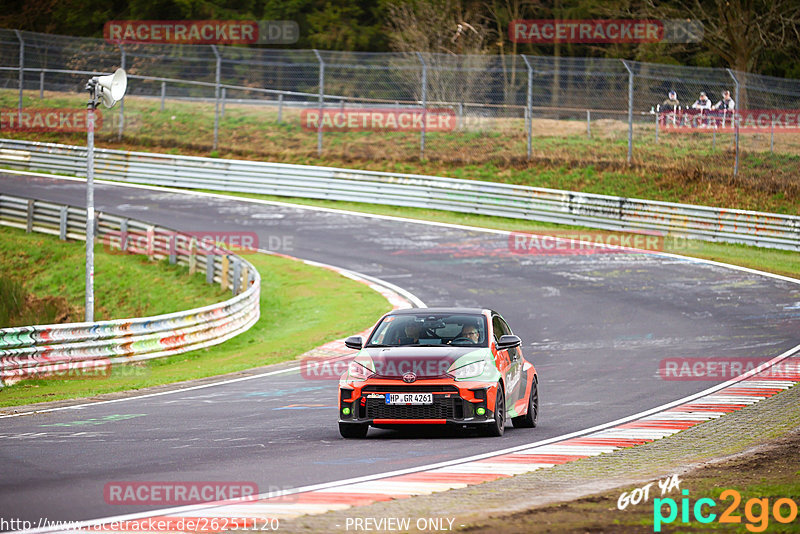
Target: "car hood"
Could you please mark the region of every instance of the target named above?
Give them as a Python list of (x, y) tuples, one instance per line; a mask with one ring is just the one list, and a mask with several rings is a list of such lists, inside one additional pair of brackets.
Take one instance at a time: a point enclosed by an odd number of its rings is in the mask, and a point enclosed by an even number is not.
[(416, 347), (402, 346), (404, 347), (376, 347), (363, 349), (359, 357), (368, 356), (372, 361), (376, 375), (384, 377), (400, 377), (409, 372), (413, 372), (418, 378), (443, 376), (454, 362), (465, 355), (474, 354), (476, 360), (487, 355), (490, 349), (482, 347), (454, 347), (450, 346)]

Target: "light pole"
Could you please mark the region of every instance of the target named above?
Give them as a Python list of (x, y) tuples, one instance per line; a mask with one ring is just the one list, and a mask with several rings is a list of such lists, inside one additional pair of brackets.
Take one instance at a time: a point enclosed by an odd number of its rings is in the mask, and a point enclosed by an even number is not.
[(94, 272), (94, 230), (95, 222), (93, 186), (94, 162), (94, 134), (95, 112), (99, 98), (106, 107), (110, 108), (124, 96), (127, 86), (127, 77), (124, 69), (119, 69), (112, 75), (92, 77), (86, 85), (86, 89), (90, 95), (87, 105), (87, 182), (86, 201), (87, 205), (85, 234), (86, 238), (85, 296), (85, 322), (94, 322), (94, 292), (93, 288)]

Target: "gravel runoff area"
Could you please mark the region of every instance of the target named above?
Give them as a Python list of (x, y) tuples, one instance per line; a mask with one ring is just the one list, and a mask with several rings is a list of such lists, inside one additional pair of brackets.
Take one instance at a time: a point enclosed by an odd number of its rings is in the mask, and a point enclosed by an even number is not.
[[(405, 498), (316, 515), (303, 516), (292, 520), (280, 520), (281, 532), (419, 532), (458, 530), (473, 532), (597, 532), (623, 529), (609, 516), (621, 514), (616, 508), (616, 499), (624, 490), (629, 492), (650, 482), (657, 491), (657, 482), (676, 474), (682, 479), (713, 465), (723, 470), (736, 468), (737, 460), (752, 455), (770, 456), (779, 465), (798, 462), (800, 438), (800, 386), (796, 386), (774, 396), (730, 414), (692, 427), (667, 438), (521, 475), (430, 495)], [(584, 525), (566, 527), (558, 510), (568, 507), (565, 503), (605, 492), (615, 496), (607, 504), (608, 524), (593, 524), (587, 515)], [(410, 517), (410, 528), (397, 529), (397, 521)], [(652, 532), (652, 526), (631, 530)], [(364, 449), (372, 449), (376, 444), (368, 443)], [(679, 493), (674, 491), (672, 497), (679, 499)], [(599, 497), (586, 499), (600, 502)]]

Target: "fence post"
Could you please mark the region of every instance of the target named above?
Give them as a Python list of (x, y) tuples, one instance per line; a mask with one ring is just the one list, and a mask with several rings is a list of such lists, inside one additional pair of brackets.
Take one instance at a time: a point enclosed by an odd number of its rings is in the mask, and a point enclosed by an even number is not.
[(774, 153), (774, 127), (775, 121), (774, 116), (771, 121), (770, 140), (770, 153)]
[[(736, 113), (734, 110), (733, 116), (735, 131), (734, 137), (735, 149), (734, 177), (738, 176), (739, 160), (739, 127), (740, 121), (736, 118)], [(741, 106), (740, 97), (740, 85), (738, 80), (731, 69), (725, 69), (734, 82), (735, 86), (735, 106)]]
[(587, 113), (587, 138), (591, 140), (591, 110), (587, 109), (586, 111)]
[[(121, 140), (122, 138), (124, 127), (124, 94), (118, 103), (120, 103), (119, 118), (118, 136), (118, 140)], [(119, 45), (120, 50), (121, 54), (121, 67), (123, 70), (126, 69), (126, 53), (123, 46)]]
[(24, 51), (25, 45), (20, 30), (14, 30), (15, 33), (19, 42), (19, 66), (18, 83), (19, 87), (18, 106), (18, 124), (21, 124), (22, 120), (23, 96), (24, 74)]
[(166, 86), (166, 82), (162, 80), (161, 85), (161, 103), (160, 110), (164, 112), (165, 106)]
[(527, 113), (527, 158), (529, 161), (532, 157), (532, 85), (533, 69), (524, 53), (522, 56), (527, 68), (527, 101), (526, 99)]
[(215, 84), (215, 110), (214, 127), (213, 148), (215, 151), (218, 147), (219, 131), (220, 94), (221, 58), (216, 46), (212, 44), (211, 48), (215, 55), (216, 59)]
[(655, 142), (658, 143), (659, 141), (660, 113), (660, 111), (657, 111), (655, 115)]
[(282, 117), (283, 97), (283, 93), (280, 93), (278, 97), (278, 115), (277, 122), (280, 123), (282, 122)]
[(41, 101), (44, 97), (44, 83), (45, 73), (43, 68), (40, 72), (40, 99)]
[(317, 141), (317, 149), (318, 155), (322, 155), (323, 133), (323, 123), (324, 101), (324, 79), (325, 63), (317, 49), (313, 49), (319, 63), (319, 95), (318, 97), (319, 111)]
[(423, 110), (422, 124), (420, 136), (420, 161), (424, 160), (426, 131), (427, 97), (427, 66), (420, 52), (416, 52), (422, 66), (421, 95), (421, 102)]
[(633, 127), (633, 89), (634, 75), (632, 70), (626, 61), (622, 59), (622, 62), (629, 74), (628, 79), (628, 146), (627, 161), (629, 165), (632, 160)]
[(226, 88), (222, 88), (221, 91), (221, 108), (220, 117), (224, 119), (225, 113), (226, 93)]

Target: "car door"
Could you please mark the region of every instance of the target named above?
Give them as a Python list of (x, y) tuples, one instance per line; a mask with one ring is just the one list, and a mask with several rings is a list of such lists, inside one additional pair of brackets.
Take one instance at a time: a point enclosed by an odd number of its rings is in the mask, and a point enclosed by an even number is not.
[[(518, 348), (497, 350), (497, 358), (498, 368), (503, 375), (506, 391), (506, 406), (509, 407), (513, 406), (519, 398), (519, 385), (521, 373), (520, 352)], [(495, 345), (502, 336), (511, 334), (511, 330), (501, 316), (495, 313), (492, 317), (492, 326)]]

